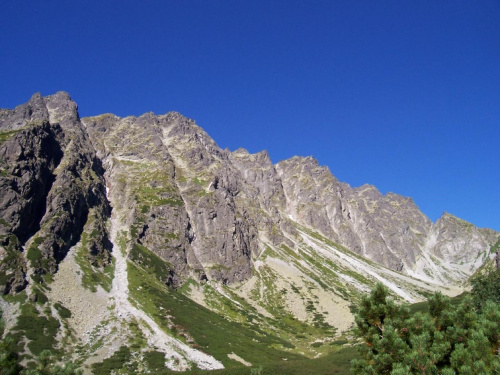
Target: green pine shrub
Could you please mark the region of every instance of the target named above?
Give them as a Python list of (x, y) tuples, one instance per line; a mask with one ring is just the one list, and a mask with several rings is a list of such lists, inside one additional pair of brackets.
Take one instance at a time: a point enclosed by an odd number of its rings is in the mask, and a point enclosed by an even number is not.
[(363, 358), (352, 361), (351, 372), (355, 374), (389, 374), (393, 375), (412, 374), (491, 374), (500, 373), (500, 358), (499, 354), (500, 342), (500, 305), (491, 301), (486, 301), (481, 311), (476, 308), (471, 297), (465, 297), (458, 306), (454, 306), (449, 298), (437, 293), (428, 299), (428, 312), (420, 311), (411, 315), (408, 305), (399, 305), (390, 299), (388, 289), (381, 284), (377, 284), (369, 296), (364, 297), (355, 319), (357, 336), (365, 343), (359, 347)]

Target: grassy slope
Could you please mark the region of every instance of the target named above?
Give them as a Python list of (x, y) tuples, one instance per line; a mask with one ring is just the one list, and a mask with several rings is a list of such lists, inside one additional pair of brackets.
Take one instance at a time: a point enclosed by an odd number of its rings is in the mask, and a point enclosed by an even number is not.
[[(247, 375), (251, 374), (266, 375), (302, 375), (306, 374), (323, 375), (350, 374), (350, 361), (354, 358), (358, 358), (358, 350), (354, 347), (349, 347), (342, 350), (317, 359), (306, 359), (289, 361), (273, 362), (257, 365), (251, 368), (245, 367), (233, 368), (208, 372), (204, 371), (195, 371), (185, 372), (185, 374), (194, 375)], [(166, 371), (160, 374), (174, 374), (174, 372)]]
[[(129, 263), (128, 269), (129, 277), (129, 285), (132, 299), (151, 316), (168, 332), (182, 339), (188, 336), (195, 340), (193, 346), (213, 356), (224, 364), (227, 369), (208, 372), (212, 374), (250, 374), (250, 369), (235, 361), (228, 358), (227, 354), (234, 353), (253, 364), (253, 370), (261, 370), (260, 374), (348, 374), (351, 359), (357, 356), (357, 349), (349, 347), (334, 353), (312, 360), (290, 352), (290, 344), (277, 336), (264, 331), (257, 324), (253, 325), (250, 321), (243, 324), (228, 320), (222, 316), (194, 302), (184, 295), (169, 288), (157, 281), (153, 272), (149, 272), (133, 263)], [(206, 371), (195, 370), (187, 373), (192, 374), (206, 374)], [(161, 373), (169, 374), (174, 372), (166, 370)], [(170, 320), (164, 319), (166, 315), (171, 316)]]
[[(226, 368), (241, 367), (239, 363), (226, 357), (233, 352), (253, 364), (268, 363), (286, 360), (297, 360), (303, 358), (299, 355), (279, 350), (285, 347), (288, 343), (276, 336), (270, 335), (256, 327), (252, 329), (241, 324), (227, 320), (223, 317), (194, 302), (187, 297), (163, 285), (143, 269), (130, 262), (128, 269), (129, 279), (129, 286), (133, 300), (159, 324), (166, 331), (183, 340), (188, 336), (195, 340), (192, 346), (206, 352), (222, 362)], [(166, 320), (166, 315), (172, 317)]]

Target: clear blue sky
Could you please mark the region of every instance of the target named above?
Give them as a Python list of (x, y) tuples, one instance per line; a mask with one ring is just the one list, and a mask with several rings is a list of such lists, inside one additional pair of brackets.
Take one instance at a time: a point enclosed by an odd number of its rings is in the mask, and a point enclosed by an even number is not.
[(253, 152), (267, 149), (274, 163), (296, 155), (313, 155), (339, 179), (355, 187), (369, 182), (385, 193), (390, 191), (412, 197), (423, 212), (434, 221), (446, 211), (482, 227), (500, 228), (500, 0), (407, 0), (247, 1), (225, 0), (61, 1), (3, 1), (0, 14), (0, 107), (11, 108), (28, 100), (35, 91), (47, 96), (59, 90), (68, 91), (79, 105), (81, 117), (111, 112), (120, 116), (137, 115), (150, 111), (160, 114), (175, 110), (197, 121), (221, 147), (233, 150), (241, 146)]

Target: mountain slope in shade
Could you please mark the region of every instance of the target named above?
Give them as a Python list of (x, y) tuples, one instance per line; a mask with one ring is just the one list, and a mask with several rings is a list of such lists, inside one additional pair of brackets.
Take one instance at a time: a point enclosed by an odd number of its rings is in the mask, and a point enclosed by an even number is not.
[[(437, 290), (452, 295), (461, 293), (469, 277), (494, 257), (493, 249), (500, 234), (488, 229), (480, 229), (447, 213), (433, 224), (410, 199), (391, 193), (383, 195), (370, 184), (355, 188), (341, 182), (311, 157), (294, 157), (274, 165), (265, 151), (252, 155), (243, 149), (222, 151), (203, 129), (178, 113), (121, 118), (111, 114), (79, 119), (76, 105), (65, 92), (46, 97), (34, 95), (29, 102), (11, 110), (0, 110), (0, 283), (4, 296), (0, 301), (8, 331), (20, 338), (20, 350), (34, 356), (44, 349), (56, 351), (61, 358), (73, 355), (89, 371), (97, 371), (119, 361), (137, 371), (154, 370), (160, 365), (179, 370), (191, 368), (211, 369), (317, 356), (338, 349), (337, 340), (347, 337), (353, 320), (352, 309), (362, 294), (368, 292), (376, 282), (384, 282), (398, 299), (414, 302)], [(29, 320), (52, 328), (40, 334)]]

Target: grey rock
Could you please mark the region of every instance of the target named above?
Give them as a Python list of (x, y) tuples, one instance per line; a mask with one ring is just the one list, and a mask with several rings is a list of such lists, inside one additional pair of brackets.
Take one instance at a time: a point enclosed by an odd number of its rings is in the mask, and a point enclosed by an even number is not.
[(221, 150), (207, 134), (192, 121), (174, 112), (161, 116), (155, 116), (150, 113), (137, 118), (129, 117), (122, 119), (109, 115), (83, 119), (94, 145), (103, 159), (113, 208), (120, 212), (129, 211), (128, 224), (131, 228), (132, 241), (145, 247), (169, 263), (171, 273), (167, 281), (175, 286), (190, 277), (201, 280), (210, 279), (230, 283), (248, 278), (251, 273), (251, 254), (257, 252), (257, 231), (245, 208), (238, 205), (238, 197), (241, 192), (240, 173), (230, 164), (227, 152)]
[(18, 130), (27, 126), (32, 125), (40, 124), (45, 121), (48, 121), (49, 115), (45, 101), (40, 93), (35, 93), (27, 103), (17, 106), (14, 110), (2, 109), (0, 111), (0, 131)]
[(374, 186), (366, 185), (356, 188), (339, 182), (326, 167), (322, 167), (311, 157), (294, 157), (277, 164), (276, 168), (281, 179), (287, 202), (287, 211), (297, 222), (354, 251), (376, 262), (394, 270), (404, 272), (412, 271), (425, 251), (437, 259), (438, 263), (449, 264), (459, 264), (470, 263), (467, 273), (448, 276), (455, 281), (462, 281), (473, 273), (482, 263), (474, 261), (487, 253), (490, 245), (494, 243), (498, 237), (498, 232), (478, 228), (450, 215), (444, 215), (435, 225), (420, 211), (411, 198), (407, 198), (393, 193), (381, 194)]
[[(106, 200), (101, 164), (79, 120), (76, 105), (66, 93), (59, 93), (45, 98), (36, 93), (29, 102), (12, 110), (2, 110), (0, 129), (8, 129), (11, 135), (0, 147), (0, 164), (2, 171), (0, 178), (0, 216), (3, 224), (0, 229), (2, 247), (5, 254), (0, 266), (0, 275), (5, 275), (4, 294), (12, 289), (18, 292), (28, 281), (20, 278), (18, 270), (22, 268), (24, 277), (27, 265), (25, 259), (29, 260), (36, 280), (41, 281), (40, 275), (57, 272), (57, 265), (66, 255), (70, 247), (78, 242), (91, 210), (97, 218), (95, 225), (96, 234), (89, 240), (89, 256), (94, 264), (103, 266), (110, 261), (110, 245), (105, 227), (106, 219), (109, 215), (109, 206)], [(11, 264), (11, 259), (18, 259), (18, 264)]]

